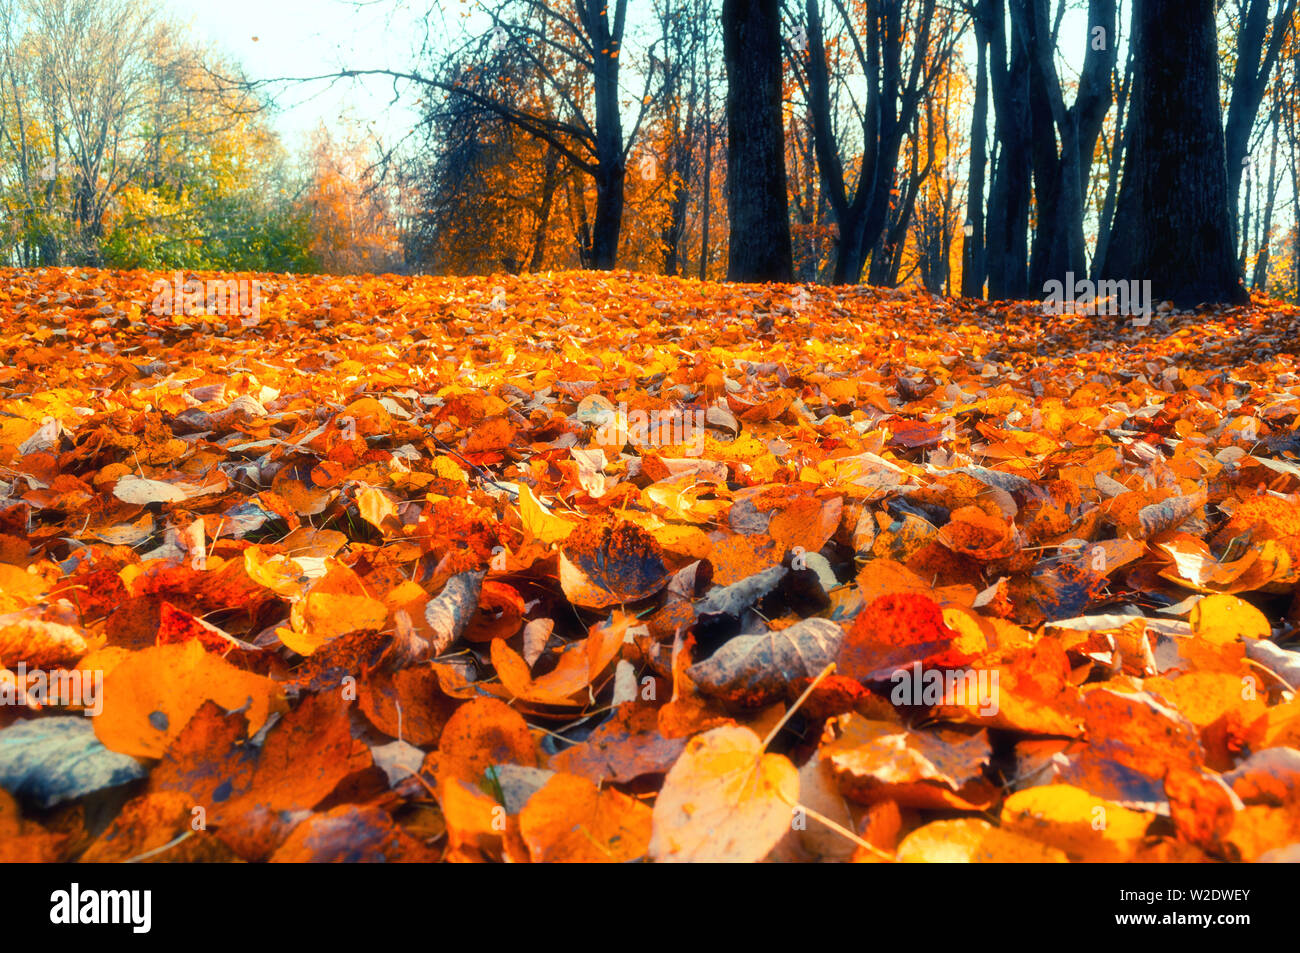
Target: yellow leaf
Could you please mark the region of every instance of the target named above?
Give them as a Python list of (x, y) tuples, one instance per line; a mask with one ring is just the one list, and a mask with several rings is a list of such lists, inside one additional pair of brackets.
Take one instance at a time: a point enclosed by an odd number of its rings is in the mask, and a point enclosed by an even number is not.
[(290, 614), (291, 628), (281, 628), (276, 632), (287, 647), (301, 655), (309, 655), (331, 639), (352, 632), (382, 629), (388, 617), (388, 610), (384, 603), (370, 596), (353, 570), (338, 562), (328, 559), (326, 574), (317, 580), (305, 597), (294, 602)]
[(1131, 860), (1140, 846), (1153, 817), (1095, 796), (1080, 788), (1065, 784), (1050, 784), (1019, 791), (1007, 798), (1002, 807), (1001, 822), (1003, 830), (1018, 833), (1064, 851), (1074, 859), (1084, 862), (1119, 862)]
[(574, 863), (625, 862), (635, 860), (646, 853), (650, 836), (651, 809), (639, 801), (613, 789), (599, 789), (589, 779), (567, 774), (557, 774), (529, 798), (519, 814), (520, 834), (527, 845), (532, 862), (570, 862)]
[(547, 544), (562, 541), (572, 533), (577, 524), (561, 517), (553, 515), (536, 498), (528, 486), (521, 483), (517, 485), (519, 490), (519, 508), (525, 530), (536, 539)]
[(1066, 863), (1068, 859), (1064, 852), (1013, 832), (997, 828), (982, 819), (963, 818), (959, 819), (935, 821), (912, 832), (899, 845), (897, 857), (900, 862), (923, 863)]
[(1234, 596), (1223, 594), (1215, 594), (1202, 599), (1193, 607), (1189, 620), (1195, 634), (1217, 645), (1225, 645), (1241, 639), (1254, 639), (1267, 638), (1272, 632), (1267, 618), (1252, 605)]
[(386, 536), (400, 529), (401, 523), (394, 503), (384, 492), (374, 487), (366, 487), (356, 494), (356, 501), (361, 517)]
[(664, 862), (755, 862), (763, 859), (790, 829), (799, 793), (799, 775), (793, 764), (782, 755), (764, 753), (760, 738), (748, 728), (726, 724), (693, 738), (666, 777), (654, 807), (650, 855), (654, 860)]

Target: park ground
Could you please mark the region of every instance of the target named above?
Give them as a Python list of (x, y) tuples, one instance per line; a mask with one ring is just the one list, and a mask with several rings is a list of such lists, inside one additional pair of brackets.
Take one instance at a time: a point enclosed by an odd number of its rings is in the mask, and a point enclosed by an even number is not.
[(43, 269), (0, 272), (0, 665), (7, 671), (0, 717), (0, 852), (6, 859), (163, 860), (1249, 860), (1295, 856), (1300, 838), (1300, 597), (1300, 397), (1296, 307), (1258, 300), (1246, 307), (1157, 312), (1149, 323), (875, 289), (715, 284), (619, 272), (461, 278), (199, 274), (234, 283), (223, 301), (188, 300), (173, 273)]

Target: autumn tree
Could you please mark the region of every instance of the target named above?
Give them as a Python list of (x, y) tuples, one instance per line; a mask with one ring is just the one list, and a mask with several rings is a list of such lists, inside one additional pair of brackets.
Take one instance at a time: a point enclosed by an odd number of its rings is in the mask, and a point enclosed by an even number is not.
[[(807, 56), (803, 56), (818, 164), (839, 231), (835, 283), (859, 282), (868, 256), (884, 236), (884, 248), (890, 264), (880, 261), (873, 277), (878, 280), (895, 271), (891, 261), (910, 215), (908, 196), (915, 197), (917, 168), (899, 190), (898, 163), (908, 129), (914, 124), (921, 101), (937, 76), (944, 70), (965, 27), (945, 14), (942, 24), (936, 23), (937, 0), (874, 0), (851, 5), (843, 0), (830, 0), (831, 22), (820, 0), (805, 0), (807, 27)], [(857, 109), (856, 137), (846, 140), (840, 128), (833, 87), (833, 58), (850, 58), (853, 74), (866, 84), (865, 102)], [(891, 223), (891, 201), (901, 196), (905, 203), (896, 205)], [(858, 150), (858, 156), (845, 156), (848, 142)], [(856, 182), (851, 176), (856, 164)]]
[(557, 5), (534, 0), (504, 0), (489, 10), (493, 29), (478, 45), (488, 49), (494, 44), (513, 47), (534, 66), (545, 107), (508, 101), (458, 81), (453, 73), (415, 74), (408, 77), (453, 95), (466, 97), (527, 133), (549, 144), (594, 183), (595, 208), (590, 230), (591, 267), (608, 270), (616, 265), (623, 211), (627, 158), (640, 119), (635, 120), (631, 136), (625, 135), (621, 102), (620, 70), (627, 19), (628, 0), (575, 0)]
[[(655, 11), (659, 29), (663, 79), (657, 96), (663, 134), (663, 170), (667, 191), (667, 217), (662, 229), (663, 273), (677, 275), (683, 266), (683, 244), (686, 236), (687, 218), (692, 193), (701, 183), (706, 165), (705, 149), (709, 148), (711, 116), (709, 112), (712, 77), (708, 64), (714, 23), (709, 0), (656, 0)], [(704, 200), (708, 202), (707, 185), (704, 181)]]
[(306, 267), (304, 219), (291, 209), (296, 187), (286, 155), (257, 101), (245, 92), (218, 88), (207, 68), (217, 58), (146, 4), (127, 0), (0, 0), (0, 204), (0, 235), (8, 261), (19, 264), (103, 263), (119, 267), (223, 267), (292, 269)]
[(10, 0), (0, 10), (4, 38), (2, 110), (8, 119), (3, 134), (10, 161), (15, 165), (26, 213), (43, 204), (48, 211), (61, 191), (67, 208), (64, 241), (46, 233), (42, 255), (96, 262), (109, 204), (131, 180), (143, 155), (141, 118), (149, 95), (150, 48), (157, 26), (151, 10), (134, 0)]
[(370, 144), (361, 139), (342, 143), (322, 127), (314, 134), (310, 156), (311, 165), (310, 184), (302, 199), (303, 206), (311, 216), (311, 251), (325, 273), (342, 274), (393, 271), (400, 262), (400, 247), (394, 226), (389, 199), (377, 179), (374, 164), (369, 160)]
[[(405, 236), (408, 260), (417, 267), (453, 274), (538, 270), (558, 254), (558, 264), (567, 267), (591, 267), (591, 235), (579, 227), (568, 235), (559, 234), (566, 182), (575, 172), (557, 146), (528, 134), (481, 102), (487, 97), (528, 104), (528, 108), (543, 109), (531, 61), (504, 43), (491, 48), (488, 68), (475, 61), (465, 61), (457, 81), (481, 95), (436, 95), (425, 98), (421, 140), (404, 173), (418, 209)], [(569, 247), (577, 247), (577, 256), (568, 254)]]

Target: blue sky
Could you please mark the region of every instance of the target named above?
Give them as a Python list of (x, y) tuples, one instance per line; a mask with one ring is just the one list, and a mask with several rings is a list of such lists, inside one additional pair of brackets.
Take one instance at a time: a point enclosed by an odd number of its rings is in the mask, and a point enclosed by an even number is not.
[[(421, 43), (425, 5), (394, 0), (372, 0), (358, 3), (347, 0), (159, 0), (163, 14), (191, 27), (197, 38), (243, 66), (250, 78), (317, 75), (342, 68), (404, 68), (411, 64), (411, 53)], [(394, 104), (392, 82), (372, 78), (362, 81), (342, 81), (331, 89), (321, 84), (288, 87), (275, 97), (279, 107), (272, 121), (292, 150), (321, 122), (335, 129), (344, 123), (355, 128), (371, 123), (385, 140), (401, 136), (414, 121), (413, 97), (409, 92)]]
[[(241, 64), (251, 78), (318, 75), (344, 68), (410, 68), (428, 30), (438, 43), (448, 36), (461, 36), (468, 25), (482, 18), (482, 14), (465, 15), (479, 6), (472, 0), (172, 0), (157, 0), (166, 15), (190, 26), (199, 40)], [(363, 80), (343, 80), (334, 84), (290, 85), (278, 91), (273, 122), (291, 151), (295, 151), (321, 122), (348, 140), (356, 140), (372, 130), (386, 146), (403, 137), (416, 120), (416, 91), (406, 86), (396, 100), (392, 80), (372, 76)], [(1071, 9), (1062, 28), (1061, 58), (1070, 65), (1063, 79), (1072, 80), (1082, 59), (1087, 35), (1086, 13)], [(650, 8), (649, 0), (631, 0), (629, 14), (633, 23)]]

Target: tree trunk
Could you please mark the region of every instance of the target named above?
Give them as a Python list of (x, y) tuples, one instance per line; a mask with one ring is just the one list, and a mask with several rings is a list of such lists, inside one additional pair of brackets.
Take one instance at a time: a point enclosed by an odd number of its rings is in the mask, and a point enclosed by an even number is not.
[(987, 52), (990, 40), (992, 7), (990, 0), (979, 0), (975, 8), (974, 19), (977, 53), (975, 97), (972, 121), (967, 220), (972, 230), (970, 235), (964, 237), (962, 264), (962, 295), (971, 298), (983, 298), (986, 271), (986, 260), (984, 242), (984, 199), (987, 152), (988, 78)]
[[(596, 30), (596, 53), (593, 59), (593, 83), (596, 118), (596, 146), (598, 165), (595, 176), (596, 206), (592, 234), (592, 250), (593, 268), (600, 270), (613, 269), (616, 265), (624, 202), (625, 163), (618, 83), (620, 50), (609, 30), (604, 11), (589, 17)], [(598, 0), (587, 0), (589, 7), (595, 7)]]
[(1106, 261), (1110, 239), (1112, 234), (1123, 160), (1128, 148), (1128, 125), (1126, 121), (1129, 97), (1132, 88), (1133, 66), (1132, 46), (1130, 43), (1126, 63), (1125, 76), (1118, 88), (1116, 96), (1116, 115), (1108, 163), (1107, 184), (1098, 229), (1098, 235), (1092, 268), (1092, 277), (1096, 279), (1102, 264)]
[(1016, 39), (1023, 44), (1028, 58), (1029, 157), (1033, 176), (1035, 223), (1031, 238), (1028, 283), (1029, 295), (1037, 297), (1047, 279), (1058, 275), (1063, 278), (1070, 266), (1061, 241), (1068, 228), (1068, 213), (1064, 210), (1066, 181), (1062, 166), (1064, 153), (1073, 147), (1072, 136), (1062, 135), (1062, 154), (1058, 155), (1052, 103), (1049, 98), (1049, 86), (1054, 80), (1055, 73), (1043, 67), (1043, 49), (1051, 56), (1052, 39), (1049, 12), (1044, 0), (1011, 0), (1011, 26)]
[(1261, 238), (1258, 244), (1258, 252), (1250, 287), (1264, 293), (1267, 289), (1268, 270), (1271, 256), (1271, 228), (1278, 188), (1277, 161), (1278, 155), (1280, 116), (1274, 114), (1273, 122), (1266, 204), (1262, 215), (1260, 232)]
[[(1041, 288), (1047, 280), (1063, 280), (1067, 273), (1085, 275), (1084, 204), (1095, 146), (1111, 102), (1111, 78), (1115, 56), (1116, 0), (1089, 0), (1087, 50), (1074, 104), (1067, 109), (1052, 55), (1056, 44), (1047, 0), (1016, 0), (1014, 15), (1032, 59), (1031, 73), (1035, 190), (1038, 214), (1030, 274), (1030, 288)], [(1061, 143), (1059, 153), (1054, 145), (1058, 135)]]
[(793, 259), (786, 188), (782, 94), (783, 78), (779, 0), (724, 0), (722, 10), (724, 53), (727, 75), (729, 261), (727, 278), (734, 281), (791, 281), (793, 276)]
[(707, 280), (711, 231), (714, 134), (715, 124), (712, 105), (712, 79), (707, 54), (705, 60), (705, 129), (701, 221), (701, 241), (698, 278), (702, 281)]
[(1028, 89), (1029, 57), (1023, 43), (1013, 34), (1010, 38), (1011, 60), (1007, 66), (1008, 38), (1006, 34), (1003, 0), (993, 0), (990, 66), (998, 155), (990, 194), (987, 229), (988, 292), (991, 300), (1024, 299), (1028, 297), (1028, 231), (1030, 200), (1030, 166), (1029, 149), (1030, 121)]
[(537, 271), (541, 269), (545, 258), (547, 234), (556, 189), (558, 182), (558, 170), (561, 157), (560, 151), (549, 146), (546, 153), (545, 174), (542, 197), (537, 217), (532, 250), (528, 266), (528, 271)]
[(1234, 229), (1237, 225), (1238, 203), (1244, 168), (1248, 157), (1250, 134), (1271, 75), (1281, 53), (1283, 42), (1296, 7), (1296, 0), (1287, 0), (1280, 4), (1269, 36), (1269, 0), (1250, 0), (1241, 21), (1236, 44), (1236, 62), (1225, 125), (1225, 138), (1229, 207)]
[(616, 266), (624, 198), (625, 168), (621, 159), (616, 162), (602, 163), (596, 175), (596, 206), (592, 231), (592, 267), (597, 270), (610, 270)]
[(1218, 89), (1218, 57), (1213, 0), (1136, 0), (1134, 12), (1135, 73), (1129, 160), (1120, 198), (1119, 231), (1114, 238), (1104, 277), (1122, 280), (1151, 280), (1154, 299), (1170, 299), (1180, 305), (1214, 302), (1244, 303), (1247, 299), (1233, 252), (1225, 148)]

